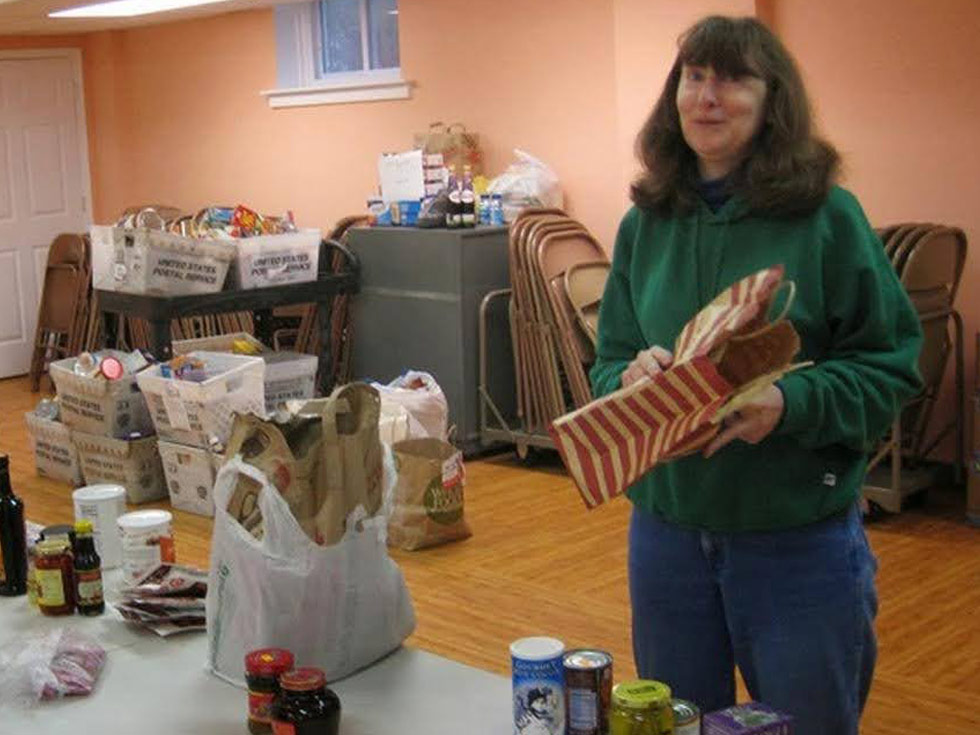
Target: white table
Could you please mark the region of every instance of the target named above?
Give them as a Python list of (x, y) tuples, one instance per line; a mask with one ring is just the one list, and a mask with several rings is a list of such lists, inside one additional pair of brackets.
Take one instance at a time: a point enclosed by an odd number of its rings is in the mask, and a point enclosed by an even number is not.
[[(96, 619), (79, 616), (48, 618), (27, 604), (26, 597), (0, 599), (0, 647), (27, 634), (69, 626), (96, 639), (107, 651), (106, 665), (93, 695), (43, 703), (30, 710), (8, 708), (0, 714), (0, 733), (59, 733), (165, 735), (241, 735), (246, 732), (246, 693), (204, 671), (207, 644), (205, 633), (186, 633), (164, 639), (121, 622), (111, 610)], [(365, 670), (330, 685), (342, 701), (341, 735), (484, 735), (505, 735), (512, 731), (511, 688), (509, 679), (405, 646)]]

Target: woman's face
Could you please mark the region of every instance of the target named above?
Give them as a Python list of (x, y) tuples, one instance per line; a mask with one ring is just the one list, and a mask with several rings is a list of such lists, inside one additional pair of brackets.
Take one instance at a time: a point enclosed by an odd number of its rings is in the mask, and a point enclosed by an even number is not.
[(752, 141), (761, 127), (765, 112), (766, 83), (758, 77), (746, 75), (737, 79), (718, 74), (709, 66), (683, 65), (676, 100), (683, 135), (687, 143), (697, 155), (701, 176), (706, 179), (721, 178), (735, 169), (747, 154)]

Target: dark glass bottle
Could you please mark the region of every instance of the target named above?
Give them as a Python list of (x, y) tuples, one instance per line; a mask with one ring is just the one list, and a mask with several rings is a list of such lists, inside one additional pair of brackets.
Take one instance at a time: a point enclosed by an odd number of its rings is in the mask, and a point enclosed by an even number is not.
[(447, 189), (449, 199), (446, 216), (446, 223), (448, 228), (458, 228), (462, 226), (462, 185), (460, 180), (456, 173), (455, 168), (451, 168)]
[(9, 473), (9, 458), (5, 455), (0, 455), (0, 595), (11, 596), (27, 594), (27, 560), (26, 533), (23, 502), (13, 494)]
[(325, 674), (320, 670), (315, 668), (300, 668), (280, 676), (281, 691), (273, 709), (272, 726), (274, 735), (338, 735), (341, 712), (341, 705), (338, 696), (331, 690), (326, 688)]
[(273, 706), (280, 693), (279, 676), (293, 669), (294, 655), (286, 649), (268, 648), (250, 652), (245, 658), (246, 680), (248, 691), (248, 730), (253, 735), (266, 735), (273, 732), (272, 723)]
[(461, 184), (461, 226), (465, 228), (471, 228), (476, 226), (475, 195), (471, 170), (469, 165), (465, 165), (463, 178)]
[(75, 523), (76, 541), (74, 552), (74, 578), (76, 607), (79, 615), (94, 616), (102, 614), (105, 610), (101, 560), (95, 548), (93, 536), (93, 525), (91, 521), (83, 519)]

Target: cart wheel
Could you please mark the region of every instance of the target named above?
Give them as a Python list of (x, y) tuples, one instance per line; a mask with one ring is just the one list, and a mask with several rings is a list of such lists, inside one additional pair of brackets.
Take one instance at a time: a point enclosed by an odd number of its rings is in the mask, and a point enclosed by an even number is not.
[(542, 460), (544, 453), (542, 449), (533, 445), (524, 444), (522, 448), (519, 444), (517, 453), (520, 461), (525, 467), (532, 468), (538, 466)]
[(529, 449), (530, 448), (528, 444), (522, 442), (518, 442), (515, 446), (515, 450), (518, 458), (521, 462), (526, 462), (527, 460)]

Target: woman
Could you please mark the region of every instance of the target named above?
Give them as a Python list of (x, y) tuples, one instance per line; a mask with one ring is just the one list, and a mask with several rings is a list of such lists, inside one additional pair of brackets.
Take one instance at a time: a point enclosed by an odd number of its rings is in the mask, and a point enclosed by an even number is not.
[(856, 198), (834, 184), (839, 160), (833, 148), (813, 135), (807, 97), (794, 62), (777, 38), (757, 20), (709, 17), (686, 31), (663, 91), (637, 141), (644, 172), (631, 188), (634, 205), (621, 222), (600, 315), (598, 357), (591, 374), (595, 395), (603, 395), (671, 365), (670, 347), (685, 323), (725, 287), (758, 270), (779, 263), (798, 288), (789, 316), (802, 340), (800, 357), (816, 364), (786, 376), (728, 422), (702, 453), (656, 467), (628, 491), (634, 505), (629, 534), (629, 570), (635, 659), (640, 676), (669, 682), (676, 696), (695, 701), (707, 712), (734, 704), (736, 664), (752, 697), (796, 717), (796, 735), (856, 734), (876, 659), (874, 561), (862, 527), (858, 503), (869, 450), (905, 402), (922, 388), (916, 365), (922, 337), (918, 320)]

